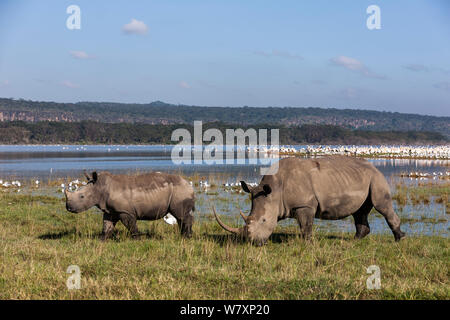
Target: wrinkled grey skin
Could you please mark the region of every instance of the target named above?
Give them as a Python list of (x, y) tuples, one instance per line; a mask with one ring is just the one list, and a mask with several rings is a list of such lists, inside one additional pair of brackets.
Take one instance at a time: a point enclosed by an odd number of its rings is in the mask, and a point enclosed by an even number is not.
[(86, 174), (88, 184), (77, 191), (71, 192), (65, 191), (67, 210), (73, 213), (79, 213), (85, 211), (94, 206), (98, 207), (103, 213), (103, 239), (108, 239), (113, 233), (116, 223), (120, 220), (127, 228), (134, 238), (140, 235), (136, 224), (136, 220), (157, 220), (170, 213), (176, 218), (182, 235), (190, 237), (192, 233), (193, 218), (191, 211), (195, 211), (195, 199), (193, 187), (185, 180), (179, 176), (155, 172), (137, 176), (113, 175), (107, 172), (98, 173), (93, 172), (92, 177)]
[(249, 187), (243, 180), (241, 183), (243, 190), (251, 194), (252, 205), (249, 217), (241, 213), (246, 223), (243, 228), (232, 228), (222, 223), (213, 208), (218, 223), (227, 231), (238, 234), (258, 244), (266, 243), (280, 219), (295, 218), (299, 223), (301, 235), (305, 238), (310, 238), (314, 219), (337, 220), (353, 215), (356, 228), (355, 238), (361, 239), (369, 233), (368, 215), (373, 207), (384, 216), (397, 242), (406, 235), (400, 229), (400, 220), (393, 209), (389, 186), (383, 174), (366, 160), (343, 156), (312, 159), (286, 158), (278, 161), (279, 167), (277, 174), (264, 176), (257, 187)]

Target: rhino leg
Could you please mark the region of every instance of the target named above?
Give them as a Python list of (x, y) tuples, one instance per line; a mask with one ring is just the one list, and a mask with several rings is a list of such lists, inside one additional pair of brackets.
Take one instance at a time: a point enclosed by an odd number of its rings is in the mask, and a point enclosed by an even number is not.
[(176, 218), (181, 234), (189, 239), (192, 235), (192, 226), (194, 221), (194, 217), (191, 213), (195, 207), (194, 200), (190, 199), (186, 199), (181, 203), (177, 205), (171, 204), (169, 208), (169, 212)]
[(181, 219), (177, 219), (181, 234), (186, 237), (189, 238), (192, 236), (192, 227), (194, 218), (193, 218), (192, 214), (190, 214), (189, 212), (185, 214), (182, 220)]
[(400, 219), (396, 213), (394, 211), (391, 203), (385, 203), (383, 204), (375, 205), (376, 210), (382, 214), (385, 218), (394, 236), (395, 240), (396, 241), (400, 241), (401, 238), (405, 237), (405, 233), (401, 231), (400, 226)]
[(120, 220), (129, 231), (134, 239), (139, 237), (139, 232), (137, 226), (137, 222), (136, 218), (129, 214), (123, 213), (124, 214), (120, 214)]
[(384, 178), (380, 173), (381, 177), (379, 176), (375, 176), (371, 184), (370, 190), (371, 192), (371, 199), (374, 206), (376, 210), (382, 214), (386, 220), (390, 228), (394, 235), (395, 241), (399, 241), (401, 238), (405, 237), (405, 233), (401, 231), (400, 226), (400, 219), (393, 209), (391, 196), (389, 186)]
[(303, 239), (310, 239), (312, 235), (312, 231), (313, 225), (316, 209), (314, 209), (309, 207), (305, 207), (303, 208), (299, 208), (295, 209), (295, 215), (300, 228), (300, 233)]
[(370, 212), (373, 207), (373, 205), (370, 199), (370, 197), (369, 196), (360, 209), (353, 214), (356, 230), (355, 238), (357, 239), (361, 239), (363, 238), (370, 233), (370, 227), (368, 223), (368, 216)]
[(111, 214), (105, 213), (103, 215), (103, 223), (102, 240), (106, 240), (110, 238), (114, 231), (116, 223), (117, 223), (119, 219), (115, 216)]

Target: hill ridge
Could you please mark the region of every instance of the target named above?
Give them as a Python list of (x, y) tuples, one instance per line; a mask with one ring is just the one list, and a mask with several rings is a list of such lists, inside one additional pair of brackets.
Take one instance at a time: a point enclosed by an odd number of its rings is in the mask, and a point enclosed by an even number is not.
[(450, 117), (360, 109), (348, 109), (309, 107), (293, 107), (289, 106), (279, 107), (250, 107), (246, 106), (240, 107), (200, 106), (180, 104), (172, 104), (159, 101), (147, 103), (93, 102), (85, 101), (70, 103), (4, 98), (0, 98), (0, 122), (9, 121), (19, 121), (34, 122), (45, 121), (68, 122), (78, 122), (87, 120), (110, 123), (178, 124), (176, 123), (192, 124), (194, 120), (201, 120), (205, 122), (213, 122), (218, 121), (230, 124), (251, 125), (266, 123), (288, 126), (300, 126), (306, 124), (334, 125), (354, 129), (386, 131), (392, 130), (403, 131), (428, 131), (439, 132), (450, 137)]

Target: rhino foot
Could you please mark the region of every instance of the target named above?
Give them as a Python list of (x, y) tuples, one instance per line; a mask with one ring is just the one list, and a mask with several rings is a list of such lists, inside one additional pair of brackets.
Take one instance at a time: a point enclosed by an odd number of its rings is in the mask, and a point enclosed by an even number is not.
[(394, 231), (394, 233), (395, 241), (398, 242), (403, 238), (407, 235), (406, 234), (400, 230), (396, 231)]
[(361, 239), (368, 235), (370, 232), (370, 227), (363, 225), (357, 225), (356, 227), (357, 231), (355, 235), (355, 239)]

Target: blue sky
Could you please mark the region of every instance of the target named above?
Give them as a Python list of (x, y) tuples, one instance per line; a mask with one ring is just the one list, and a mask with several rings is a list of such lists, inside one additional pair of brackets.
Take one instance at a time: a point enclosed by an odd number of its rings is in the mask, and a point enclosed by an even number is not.
[[(44, 1), (0, 0), (0, 96), (38, 100), (75, 102), (80, 101), (149, 102), (157, 100), (173, 103), (214, 106), (278, 106), (353, 108), (450, 116), (450, 0), (413, 0), (265, 1), (259, 0), (191, 1)], [(66, 8), (73, 3), (81, 8), (81, 30), (68, 30)], [(381, 8), (381, 30), (368, 30), (366, 8), (373, 3)]]

